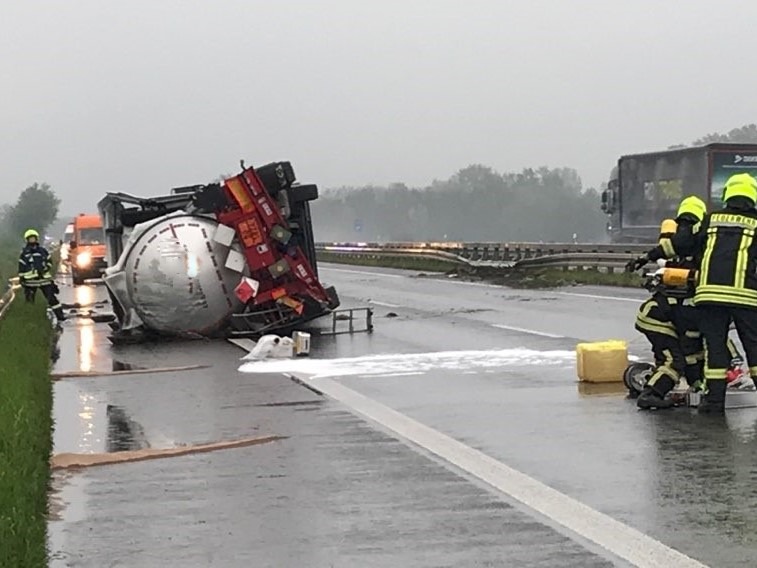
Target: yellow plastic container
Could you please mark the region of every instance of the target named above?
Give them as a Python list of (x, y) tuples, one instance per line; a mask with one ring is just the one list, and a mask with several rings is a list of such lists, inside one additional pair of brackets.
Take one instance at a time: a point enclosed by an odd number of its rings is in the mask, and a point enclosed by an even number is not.
[(577, 344), (576, 351), (578, 376), (580, 381), (595, 383), (603, 383), (622, 382), (624, 370), (629, 366), (627, 342), (618, 340), (607, 341)]
[(678, 287), (686, 287), (691, 282), (695, 282), (696, 276), (696, 271), (690, 269), (680, 268), (666, 268), (664, 270), (662, 280), (663, 284), (667, 286)]

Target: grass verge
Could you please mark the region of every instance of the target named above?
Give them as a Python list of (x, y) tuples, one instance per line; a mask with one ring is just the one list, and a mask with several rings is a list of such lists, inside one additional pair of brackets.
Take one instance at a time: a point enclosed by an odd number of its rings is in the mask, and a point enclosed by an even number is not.
[(53, 331), (46, 315), (45, 302), (26, 303), (17, 299), (10, 306), (5, 316), (0, 322), (0, 566), (47, 566), (46, 533), (47, 497), (50, 469), (49, 462), (52, 445), (52, 388), (50, 378), (50, 356)]
[(582, 285), (612, 286), (640, 288), (641, 280), (638, 274), (618, 273), (604, 273), (595, 269), (573, 270), (567, 271), (556, 269), (542, 269), (540, 270), (511, 270), (479, 275), (481, 279), (497, 284), (519, 288), (549, 288)]
[(596, 269), (572, 270), (564, 270), (551, 268), (539, 269), (476, 268), (464, 267), (432, 259), (415, 258), (407, 256), (350, 256), (326, 253), (319, 253), (317, 259), (321, 262), (415, 270), (425, 272), (442, 272), (456, 275), (461, 278), (480, 280), (517, 288), (551, 288), (563, 286), (588, 285), (631, 287), (640, 287), (641, 281), (638, 274), (600, 272)]

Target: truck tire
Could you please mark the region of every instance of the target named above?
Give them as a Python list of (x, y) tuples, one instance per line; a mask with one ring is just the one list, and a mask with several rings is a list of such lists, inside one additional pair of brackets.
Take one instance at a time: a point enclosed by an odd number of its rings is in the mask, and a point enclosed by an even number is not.
[(73, 284), (76, 286), (83, 285), (85, 280), (79, 273), (74, 270), (72, 270), (72, 276)]
[(636, 398), (641, 392), (654, 371), (655, 366), (649, 363), (643, 362), (634, 362), (628, 366), (623, 375), (623, 381), (629, 392), (630, 398)]

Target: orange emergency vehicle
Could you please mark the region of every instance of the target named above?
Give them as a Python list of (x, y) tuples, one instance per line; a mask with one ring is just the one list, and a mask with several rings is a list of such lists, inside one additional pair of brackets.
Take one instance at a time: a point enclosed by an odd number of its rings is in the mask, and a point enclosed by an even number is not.
[(71, 272), (74, 285), (82, 285), (86, 279), (100, 278), (107, 267), (105, 239), (102, 220), (99, 214), (82, 214), (73, 219), (74, 231), (73, 238), (70, 245)]

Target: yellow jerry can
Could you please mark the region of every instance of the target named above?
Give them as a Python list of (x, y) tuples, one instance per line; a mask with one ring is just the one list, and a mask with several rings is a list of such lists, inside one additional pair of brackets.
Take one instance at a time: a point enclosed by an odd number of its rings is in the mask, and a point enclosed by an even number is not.
[(595, 383), (622, 382), (625, 369), (629, 366), (627, 342), (619, 340), (609, 340), (600, 342), (580, 343), (576, 346), (577, 372), (580, 381)]

